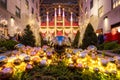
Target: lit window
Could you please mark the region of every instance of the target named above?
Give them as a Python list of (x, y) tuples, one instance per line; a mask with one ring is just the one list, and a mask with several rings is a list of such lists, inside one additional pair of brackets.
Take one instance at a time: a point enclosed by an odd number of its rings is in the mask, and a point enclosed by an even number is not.
[(112, 4), (113, 2), (112, 7), (115, 8), (120, 5), (120, 0), (112, 0)]
[(101, 6), (98, 10), (98, 15), (100, 18), (103, 14), (103, 6)]
[(120, 25), (118, 28), (118, 32), (120, 33)]

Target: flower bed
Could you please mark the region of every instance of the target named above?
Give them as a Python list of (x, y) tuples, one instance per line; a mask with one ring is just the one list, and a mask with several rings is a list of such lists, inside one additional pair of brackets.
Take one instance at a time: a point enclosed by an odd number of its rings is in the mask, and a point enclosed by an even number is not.
[[(86, 50), (79, 49), (75, 49), (67, 48), (63, 54), (59, 55), (54, 51), (54, 49), (47, 47), (39, 48), (41, 47), (31, 47), (27, 46), (27, 47), (24, 46), (17, 50), (12, 52), (10, 57), (7, 57), (7, 58), (3, 60), (3, 59), (0, 60), (2, 64), (4, 61), (4, 60), (8, 59), (6, 63), (0, 66), (0, 78), (2, 79), (21, 80), (43, 80), (115, 80), (120, 79), (120, 57), (116, 56), (112, 57), (102, 56), (98, 56), (97, 53), (97, 49), (93, 46), (88, 47)], [(6, 77), (2, 77), (2, 75), (8, 74), (8, 73), (10, 74)]]

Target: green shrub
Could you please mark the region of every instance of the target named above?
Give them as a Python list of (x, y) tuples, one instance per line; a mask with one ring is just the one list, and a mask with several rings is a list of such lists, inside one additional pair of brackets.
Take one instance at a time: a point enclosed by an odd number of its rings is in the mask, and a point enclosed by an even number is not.
[(72, 44), (73, 47), (77, 48), (79, 44), (80, 32), (78, 30), (77, 33)]
[(104, 43), (100, 45), (98, 45), (98, 49), (101, 50), (109, 50), (118, 49), (116, 48), (120, 47), (120, 43), (119, 45), (117, 42), (107, 42), (105, 43)]
[(15, 45), (19, 43), (18, 42), (11, 40), (2, 40), (4, 41), (0, 41), (0, 47), (2, 48), (3, 47), (8, 50), (13, 50)]
[(90, 23), (88, 24), (83, 37), (82, 44), (82, 48), (84, 48), (84, 49), (88, 47), (89, 45), (93, 45), (97, 46), (97, 41), (98, 43), (97, 38), (97, 36), (95, 32), (94, 31), (93, 27)]
[(27, 25), (25, 29), (24, 30), (24, 35), (22, 36), (20, 41), (22, 44), (32, 46), (32, 47), (35, 46), (35, 38), (31, 29), (30, 25)]
[(119, 80), (118, 77), (114, 76), (116, 75), (110, 74), (105, 74), (101, 72), (97, 72), (91, 71), (87, 69), (82, 71), (80, 71), (76, 69), (73, 70), (73, 71), (69, 69), (65, 66), (57, 65), (56, 66), (52, 65), (53, 66), (48, 66), (40, 68), (39, 66), (35, 66), (32, 70), (18, 73), (17, 72), (14, 74), (12, 79), (10, 80)]
[(0, 47), (0, 53), (2, 53), (6, 51), (7, 49), (4, 47)]
[(113, 49), (113, 53), (115, 53), (120, 54), (120, 46), (117, 48)]
[(59, 80), (69, 80), (67, 76), (60, 76), (56, 79)]

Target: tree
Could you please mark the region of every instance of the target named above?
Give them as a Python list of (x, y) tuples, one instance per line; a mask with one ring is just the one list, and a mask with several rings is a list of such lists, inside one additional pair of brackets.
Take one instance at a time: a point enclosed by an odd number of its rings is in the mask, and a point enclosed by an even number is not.
[(88, 47), (90, 45), (95, 45), (96, 47), (97, 43), (97, 36), (95, 32), (94, 31), (93, 26), (89, 23), (87, 26), (86, 30), (85, 31), (84, 36), (82, 42), (82, 48), (84, 48), (84, 49)]
[(32, 46), (32, 47), (35, 46), (35, 38), (32, 31), (30, 29), (30, 25), (27, 25), (25, 29), (24, 28), (24, 33), (20, 41), (22, 44)]
[(79, 42), (80, 34), (79, 30), (78, 30), (73, 42), (72, 46), (74, 47), (78, 47)]

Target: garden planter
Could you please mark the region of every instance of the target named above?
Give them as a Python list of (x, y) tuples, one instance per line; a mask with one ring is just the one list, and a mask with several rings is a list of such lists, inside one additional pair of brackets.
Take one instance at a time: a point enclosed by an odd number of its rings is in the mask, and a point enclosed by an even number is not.
[(31, 58), (30, 60), (30, 56), (26, 56), (24, 59), (24, 62), (30, 62)]
[(0, 72), (0, 79), (3, 80), (7, 80), (11, 77), (12, 77), (13, 72), (13, 68), (9, 67), (7, 67), (3, 68)]
[(52, 58), (52, 53), (51, 52), (47, 52), (47, 58), (50, 59)]
[(94, 68), (93, 71), (95, 72), (99, 72), (99, 68)]
[(44, 59), (40, 61), (40, 67), (43, 67), (47, 65), (47, 60)]
[(15, 65), (20, 65), (22, 61), (20, 60), (22, 59), (17, 58), (19, 59), (15, 59), (14, 62)]
[(2, 66), (7, 63), (8, 60), (6, 56), (0, 56), (0, 66)]
[(30, 70), (34, 67), (30, 64), (27, 64), (26, 66), (26, 70)]
[(109, 62), (105, 59), (102, 59), (101, 61), (102, 65), (106, 67), (108, 63)]
[(40, 61), (39, 57), (33, 57), (32, 60), (35, 66), (36, 65), (40, 62)]

